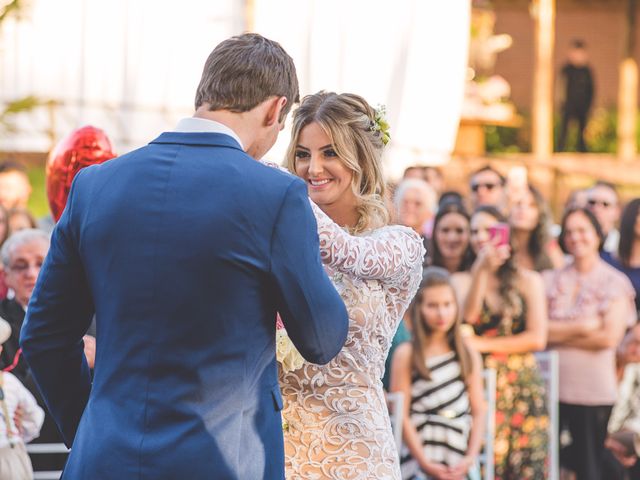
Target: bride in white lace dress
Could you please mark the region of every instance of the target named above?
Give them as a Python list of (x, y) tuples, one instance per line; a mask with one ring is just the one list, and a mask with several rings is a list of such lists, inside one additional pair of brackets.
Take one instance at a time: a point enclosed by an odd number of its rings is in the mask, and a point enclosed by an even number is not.
[(286, 475), (288, 479), (400, 479), (398, 455), (392, 433), (381, 381), (384, 371), (384, 364), (394, 333), (420, 282), (424, 252), (421, 239), (411, 230), (400, 226), (386, 226), (388, 215), (382, 199), (384, 185), (380, 165), (381, 150), (388, 139), (385, 125), (376, 119), (376, 112), (360, 96), (319, 92), (305, 98), (294, 116), (292, 140), (287, 157), (288, 168), (307, 181), (311, 200), (321, 208), (314, 207), (318, 224), (322, 259), (349, 312), (350, 326), (347, 341), (340, 353), (327, 365), (321, 366), (305, 363), (301, 368), (279, 375), (285, 405), (283, 411)]

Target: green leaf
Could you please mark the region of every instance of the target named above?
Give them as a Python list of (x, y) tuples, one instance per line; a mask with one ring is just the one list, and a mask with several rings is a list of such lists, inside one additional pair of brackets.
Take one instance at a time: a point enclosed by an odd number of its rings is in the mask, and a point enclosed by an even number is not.
[(19, 112), (29, 111), (43, 104), (41, 100), (34, 96), (28, 96), (23, 98), (22, 98), (9, 102), (3, 111), (3, 115), (21, 113)]

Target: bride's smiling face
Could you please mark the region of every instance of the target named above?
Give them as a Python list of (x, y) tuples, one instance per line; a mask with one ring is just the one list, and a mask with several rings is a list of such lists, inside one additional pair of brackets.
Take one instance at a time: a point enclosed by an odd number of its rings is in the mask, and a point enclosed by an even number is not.
[(352, 189), (351, 184), (353, 177), (353, 173), (338, 156), (328, 136), (317, 122), (313, 122), (303, 128), (300, 132), (295, 152), (295, 173), (307, 183), (310, 199), (320, 206), (340, 205), (346, 207), (351, 207), (356, 204), (356, 197)]

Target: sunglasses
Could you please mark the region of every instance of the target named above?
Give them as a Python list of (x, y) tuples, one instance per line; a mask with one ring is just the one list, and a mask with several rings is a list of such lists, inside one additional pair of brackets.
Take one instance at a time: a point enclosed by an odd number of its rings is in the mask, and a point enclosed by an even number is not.
[(602, 206), (604, 208), (608, 208), (614, 205), (610, 202), (606, 201), (602, 201), (593, 199), (588, 199), (587, 203), (590, 207), (594, 207), (598, 205)]
[(499, 186), (499, 184), (493, 183), (479, 183), (475, 184), (472, 184), (470, 188), (471, 188), (472, 192), (477, 193), (480, 188), (484, 188), (490, 191)]

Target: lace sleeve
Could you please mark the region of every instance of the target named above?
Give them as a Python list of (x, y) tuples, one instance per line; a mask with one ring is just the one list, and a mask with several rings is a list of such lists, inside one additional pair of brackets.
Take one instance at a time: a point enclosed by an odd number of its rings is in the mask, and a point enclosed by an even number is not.
[[(321, 257), (323, 263), (343, 273), (357, 276), (361, 278), (382, 280), (393, 285), (405, 284), (411, 276), (411, 283), (419, 284), (425, 252), (422, 240), (414, 231), (407, 227), (397, 226), (379, 231), (375, 235), (360, 237), (351, 235), (334, 222), (315, 204), (309, 200), (317, 222)], [(260, 161), (265, 165), (289, 173), (286, 169), (272, 162)]]
[(343, 273), (354, 275), (364, 279), (375, 279), (396, 282), (409, 276), (414, 272), (420, 272), (425, 252), (423, 244), (419, 236), (411, 229), (400, 226), (396, 226), (378, 231), (373, 235), (360, 237), (351, 235), (344, 230), (329, 218), (318, 206), (311, 202), (312, 208), (317, 221), (321, 255), (323, 263)]

